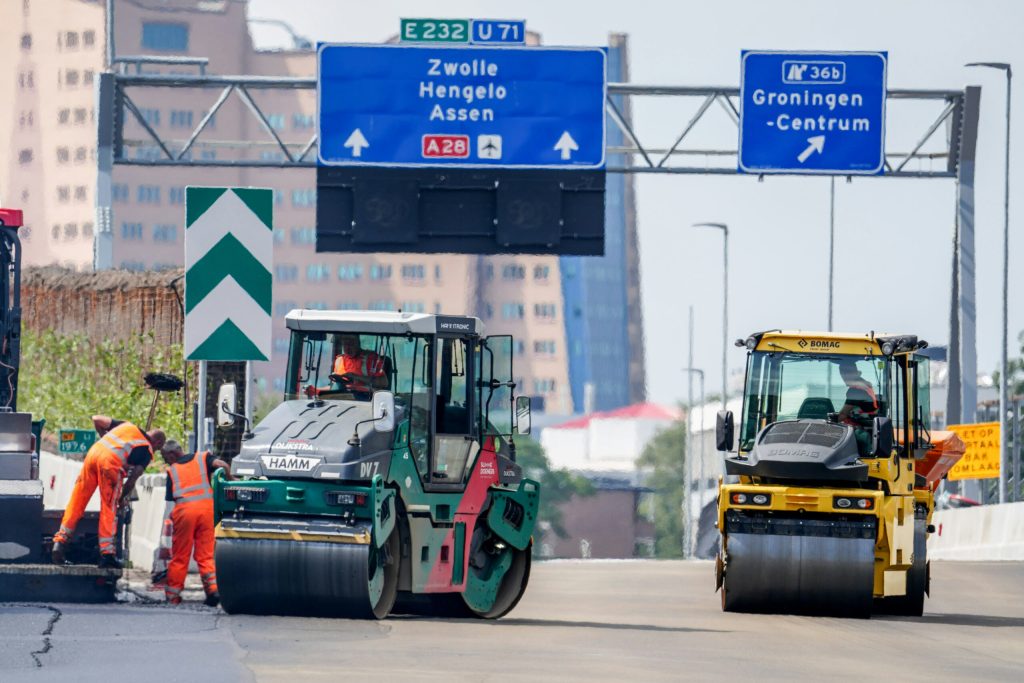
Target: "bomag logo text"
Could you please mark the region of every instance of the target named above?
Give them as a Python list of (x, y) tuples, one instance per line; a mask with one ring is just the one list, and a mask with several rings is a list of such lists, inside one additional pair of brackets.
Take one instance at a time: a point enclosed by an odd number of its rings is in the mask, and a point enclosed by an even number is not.
[(837, 341), (811, 340), (809, 343), (811, 349), (815, 350), (836, 349), (840, 349), (840, 343)]
[(817, 452), (805, 449), (775, 448), (768, 451), (768, 456), (779, 457), (788, 457), (811, 458), (817, 459), (819, 456)]

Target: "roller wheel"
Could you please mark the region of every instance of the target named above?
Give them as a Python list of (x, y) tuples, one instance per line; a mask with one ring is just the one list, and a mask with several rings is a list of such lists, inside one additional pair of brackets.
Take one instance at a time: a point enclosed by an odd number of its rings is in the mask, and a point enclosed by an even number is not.
[(390, 535), (388, 539), (374, 554), (375, 570), (370, 581), (371, 591), (371, 600), (376, 596), (372, 609), (375, 618), (382, 619), (388, 616), (397, 598), (400, 563), (400, 537), (396, 528)]
[(399, 561), (399, 533), (395, 530), (379, 549), (373, 544), (364, 545), (255, 539), (221, 539), (217, 545), (215, 558), (222, 606), (227, 613), (308, 615), (379, 619), (389, 614), (397, 596)]
[(521, 550), (509, 546), (493, 535), (484, 526), (478, 526), (474, 532), (465, 592), (461, 594), (469, 615), (485, 619), (497, 619), (507, 614), (516, 606), (524, 593), (530, 577), (532, 550), (532, 542)]
[(907, 587), (906, 595), (885, 598), (877, 601), (875, 611), (882, 614), (919, 617), (923, 615), (925, 595), (929, 589), (929, 567), (927, 559), (926, 522), (919, 519), (915, 521), (914, 550), (914, 558), (911, 568), (907, 573)]

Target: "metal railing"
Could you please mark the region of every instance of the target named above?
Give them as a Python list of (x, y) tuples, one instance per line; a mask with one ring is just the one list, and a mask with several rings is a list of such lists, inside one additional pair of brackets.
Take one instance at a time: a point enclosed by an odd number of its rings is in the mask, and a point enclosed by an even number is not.
[[(1024, 435), (1024, 397), (1017, 397), (1009, 400), (1007, 423), (1009, 433), (1007, 442), (1006, 461), (1000, 465), (1007, 470), (1007, 489), (1006, 502), (1024, 502), (1024, 482), (1022, 482), (1022, 459), (1024, 459), (1024, 450), (1022, 442)], [(999, 480), (995, 478), (977, 480), (982, 502), (987, 504), (999, 502)], [(999, 401), (987, 401), (978, 405), (977, 414), (977, 422), (999, 422)]]

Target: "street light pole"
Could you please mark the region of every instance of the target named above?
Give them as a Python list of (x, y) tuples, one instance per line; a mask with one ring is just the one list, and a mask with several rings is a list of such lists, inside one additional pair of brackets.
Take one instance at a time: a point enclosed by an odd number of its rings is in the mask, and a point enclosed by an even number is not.
[[(1002, 327), (1000, 373), (999, 401), (1000, 417), (1000, 452), (999, 503), (1005, 503), (1007, 495), (1008, 441), (1008, 425), (1007, 412), (1009, 407), (1008, 392), (1009, 379), (1008, 374), (1008, 315), (1009, 211), (1010, 135), (1011, 125), (1011, 92), (1012, 70), (1010, 63), (990, 62), (975, 62), (964, 65), (968, 67), (979, 67), (996, 69), (1004, 72), (1006, 81), (1005, 143), (1004, 154), (1004, 207)], [(1019, 482), (1015, 481), (1014, 485), (1019, 487)], [(1013, 445), (1018, 448), (1018, 444)]]
[(692, 227), (708, 227), (722, 230), (723, 238), (723, 311), (722, 334), (722, 400), (723, 410), (727, 409), (727, 363), (729, 346), (728, 341), (728, 227), (725, 223), (710, 222), (694, 223)]
[[(683, 549), (684, 558), (692, 556), (693, 528), (693, 510), (691, 494), (694, 488), (693, 483), (692, 452), (694, 430), (692, 428), (692, 397), (687, 412), (687, 441), (685, 465), (684, 518), (684, 525), (685, 545)], [(689, 381), (694, 373), (698, 374), (700, 385), (700, 407), (699, 419), (700, 449), (698, 473), (699, 479), (698, 493), (697, 498), (699, 502), (698, 511), (703, 505), (704, 457), (704, 414), (705, 396), (704, 373), (702, 369), (686, 367), (682, 371), (687, 372)]]
[(827, 330), (832, 333), (833, 329), (834, 263), (835, 215), (835, 178), (833, 175), (830, 179), (830, 213), (829, 236), (829, 269), (828, 292), (828, 321)]

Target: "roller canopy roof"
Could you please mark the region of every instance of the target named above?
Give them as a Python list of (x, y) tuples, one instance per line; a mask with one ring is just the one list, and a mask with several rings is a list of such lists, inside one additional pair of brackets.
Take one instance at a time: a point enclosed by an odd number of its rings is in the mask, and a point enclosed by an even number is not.
[(369, 334), (403, 334), (482, 335), (484, 330), (482, 321), (474, 317), (452, 316), (384, 311), (320, 310), (293, 309), (286, 315), (286, 324), (289, 329), (300, 331), (347, 332)]

